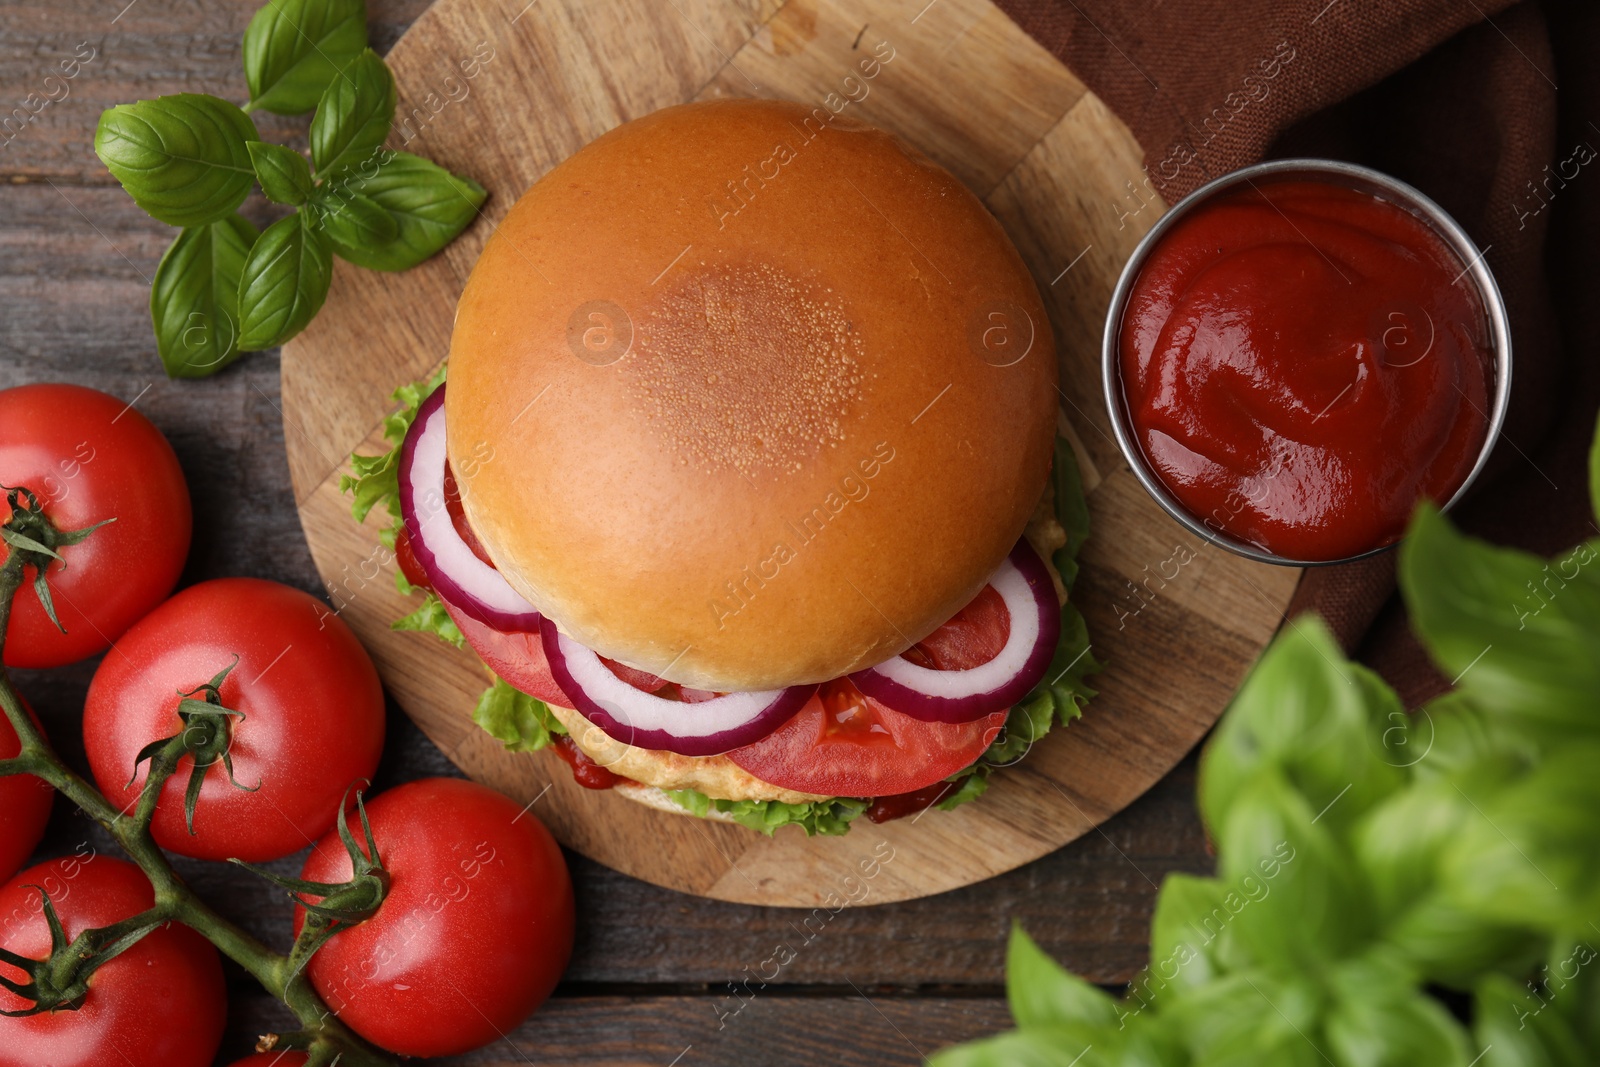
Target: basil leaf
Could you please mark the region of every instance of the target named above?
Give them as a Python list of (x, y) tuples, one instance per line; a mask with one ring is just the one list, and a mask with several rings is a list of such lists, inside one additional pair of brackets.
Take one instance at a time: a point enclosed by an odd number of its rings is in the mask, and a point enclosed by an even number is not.
[(344, 197), (333, 203), (321, 198), (315, 203), (316, 222), (327, 235), (336, 250), (349, 247), (366, 248), (382, 246), (398, 237), (399, 226), (395, 218), (375, 201), (363, 195), (346, 193)]
[(1117, 1062), (1100, 1053), (1107, 1045), (1099, 1032), (1087, 1027), (1067, 1027), (1016, 1031), (942, 1050), (927, 1058), (928, 1067), (1108, 1067)]
[(247, 144), (259, 138), (252, 120), (233, 104), (213, 96), (184, 93), (109, 108), (103, 112), (95, 132), (95, 153), (140, 207), (159, 221), (175, 226), (200, 226), (231, 214), (248, 195), (255, 177)]
[(306, 203), (313, 191), (314, 185), (309, 165), (299, 153), (280, 145), (256, 141), (248, 145), (250, 156), (256, 177), (268, 199), (280, 204), (299, 205)]
[(1258, 971), (1227, 975), (1197, 987), (1160, 1012), (1181, 1036), (1191, 1055), (1163, 1062), (1242, 1067), (1327, 1067), (1328, 1061), (1309, 1035), (1317, 1035), (1325, 998), (1309, 978), (1278, 976)]
[(371, 157), (388, 136), (396, 105), (396, 90), (393, 78), (383, 60), (369, 48), (356, 57), (328, 87), (320, 99), (310, 129), (310, 142), (312, 157), (319, 175), (334, 175)]
[(240, 284), (239, 303), (241, 323), (240, 349), (251, 351), (278, 346), (300, 332), (322, 306), (331, 282), (332, 256), (325, 237), (309, 225), (305, 213), (296, 213), (273, 224), (258, 238), (244, 266)]
[(1545, 756), (1542, 764), (1521, 779), (1486, 797), (1473, 797), (1473, 813), (1453, 839), (1441, 865), (1451, 900), (1485, 919), (1545, 930), (1554, 935), (1565, 929), (1579, 928), (1600, 914), (1600, 848), (1596, 848), (1596, 814), (1600, 809), (1600, 743), (1570, 741)]
[(1262, 772), (1277, 768), (1332, 829), (1344, 828), (1406, 780), (1401, 765), (1411, 757), (1385, 751), (1386, 732), (1403, 713), (1395, 693), (1371, 670), (1348, 662), (1321, 620), (1302, 618), (1289, 625), (1270, 645), (1241, 687), (1203, 756), (1198, 794), (1202, 813), (1213, 830), (1226, 824), (1234, 798)]
[(1580, 736), (1600, 739), (1600, 717), (1593, 713), (1600, 688), (1600, 544), (1582, 544), (1550, 561), (1514, 550), (1495, 547), (1460, 533), (1431, 506), (1423, 505), (1414, 518), (1400, 553), (1399, 580), (1411, 613), (1411, 623), (1447, 676), (1455, 678), (1460, 689), (1512, 726), (1556, 745)]
[[(1476, 987), (1474, 1001), (1474, 1035), (1479, 1046), (1486, 1050), (1478, 1067), (1591, 1067), (1594, 1061), (1593, 1050), (1585, 1050), (1584, 1043), (1567, 1018), (1549, 1001), (1541, 999), (1526, 986), (1502, 974), (1488, 974)], [(1561, 993), (1552, 993), (1551, 999), (1558, 1004)]]
[(1406, 1067), (1467, 1067), (1472, 1058), (1465, 1030), (1440, 1003), (1418, 990), (1412, 975), (1401, 964), (1376, 957), (1351, 960), (1333, 970), (1330, 983), (1336, 995), (1323, 1027), (1332, 1062), (1343, 1064), (1402, 1065)]
[(251, 223), (235, 214), (205, 225), (184, 229), (162, 257), (151, 286), (150, 309), (159, 354), (169, 378), (201, 378), (216, 372), (237, 358), (239, 278), (246, 258), (259, 233)]
[(253, 17), (243, 36), (242, 53), (245, 76), (251, 98), (246, 110), (260, 109), (284, 115), (301, 114), (313, 109), (337, 74), (367, 46), (364, 0), (269, 0)]
[(369, 198), (393, 217), (399, 229), (394, 239), (372, 247), (335, 240), (335, 249), (342, 258), (365, 268), (392, 271), (406, 270), (432, 257), (472, 222), (488, 194), (473, 180), (460, 177), (429, 161), (407, 153), (381, 150), (377, 155), (338, 176), (325, 186), (324, 199), (331, 203), (354, 194)]
[(1040, 949), (1018, 922), (1014, 922), (1008, 944), (1006, 966), (1009, 1008), (1019, 1028), (1077, 1023), (1100, 1027), (1114, 1027), (1118, 1021), (1115, 1003), (1106, 992), (1069, 973)]
[(1353, 835), (1353, 850), (1372, 893), (1382, 943), (1397, 948), (1425, 979), (1456, 987), (1467, 985), (1487, 968), (1531, 965), (1538, 941), (1526, 927), (1488, 921), (1452, 900), (1444, 879), (1441, 862), (1456, 840), (1480, 816), (1468, 796), (1482, 798), (1517, 771), (1512, 761), (1498, 761), (1473, 768), (1473, 772), (1456, 779), (1440, 776), (1420, 782), (1390, 798), (1365, 819)]
[[(1230, 942), (1257, 964), (1286, 973), (1315, 972), (1329, 961), (1347, 957), (1371, 936), (1376, 924), (1369, 892), (1347, 848), (1334, 836), (1330, 811), (1321, 816), (1276, 768), (1251, 773), (1242, 789), (1237, 791), (1223, 821), (1215, 826), (1219, 877), (1225, 888), (1224, 903), (1229, 915)], [(1242, 960), (1224, 961), (1236, 967)]]
[(1226, 891), (1216, 879), (1173, 872), (1163, 881), (1152, 918), (1149, 974), (1153, 993), (1169, 987), (1179, 994), (1213, 980), (1222, 972), (1217, 957), (1221, 937), (1226, 938), (1231, 916), (1225, 903)]

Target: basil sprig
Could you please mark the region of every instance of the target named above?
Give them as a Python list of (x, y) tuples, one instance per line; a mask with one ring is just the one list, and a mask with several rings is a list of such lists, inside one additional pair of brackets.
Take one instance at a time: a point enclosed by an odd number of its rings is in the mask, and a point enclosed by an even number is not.
[[(271, 0), (255, 14), (244, 36), (243, 59), (251, 109), (296, 115), (315, 108), (309, 129), (310, 157), (262, 140), (246, 110), (213, 95), (181, 94), (114, 107), (102, 114), (95, 138), (96, 153), (139, 206), (160, 221), (184, 228), (161, 261), (151, 292), (151, 315), (159, 354), (169, 377), (205, 377), (234, 361), (241, 352), (279, 346), (303, 330), (326, 301), (335, 254), (367, 269), (406, 270), (437, 253), (471, 223), (487, 195), (480, 185), (413, 154), (384, 149), (398, 104), (395, 82), (383, 60), (367, 46), (364, 4), (359, 0)], [(235, 213), (257, 183), (268, 200), (297, 209), (261, 232)]]
[[(1472, 540), (1426, 503), (1414, 517), (1399, 559), (1400, 582), (1416, 632), (1454, 689), (1409, 713), (1377, 675), (1347, 660), (1322, 623), (1301, 618), (1284, 629), (1256, 664), (1219, 725), (1201, 764), (1199, 808), (1218, 850), (1215, 877), (1169, 874), (1155, 906), (1149, 963), (1120, 999), (1064, 971), (1016, 927), (1008, 958), (1008, 987), (1016, 1031), (938, 1053), (931, 1067), (1283, 1064), (1454, 1067), (1582, 1067), (1600, 1062), (1600, 649), (1600, 540), (1589, 540), (1548, 560)], [(1592, 454), (1591, 483), (1600, 502), (1599, 435)]]

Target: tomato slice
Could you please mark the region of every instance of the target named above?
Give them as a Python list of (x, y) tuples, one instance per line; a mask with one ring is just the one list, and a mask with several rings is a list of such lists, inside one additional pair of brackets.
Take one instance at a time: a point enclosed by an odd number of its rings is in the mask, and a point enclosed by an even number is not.
[(444, 481), (446, 510), (457, 533), (477, 558), (492, 567), (495, 565), (470, 524), (465, 514), (458, 485), (447, 461)]
[(396, 533), (395, 544), (395, 555), (397, 564), (405, 577), (412, 585), (431, 591), (433, 587), (431, 582), (416, 556), (407, 530), (402, 526)]
[(517, 689), (542, 701), (564, 707), (571, 703), (556, 683), (537, 633), (497, 630), (470, 617), (442, 597), (441, 601), (473, 650), (495, 674)]
[(991, 586), (987, 585), (965, 607), (933, 633), (907, 651), (905, 657), (922, 666), (937, 670), (969, 670), (992, 660), (1004, 647), (1010, 635), (1009, 613), (1000, 594)]
[(728, 758), (763, 781), (787, 789), (823, 795), (872, 798), (915, 791), (938, 782), (976, 761), (1004, 726), (1008, 711), (999, 711), (969, 724), (924, 723), (863, 695), (847, 678), (825, 683), (791, 720), (763, 740), (728, 752)]
[[(862, 694), (847, 678), (825, 683), (795, 717), (764, 740), (727, 753), (731, 760), (763, 781), (797, 791), (834, 796), (881, 798), (926, 790), (976, 761), (1004, 728), (1009, 708), (967, 724), (931, 723), (912, 718)], [(905, 655), (923, 666), (941, 670), (969, 669), (995, 658), (1009, 637), (1009, 615), (999, 594), (987, 585), (968, 605)]]

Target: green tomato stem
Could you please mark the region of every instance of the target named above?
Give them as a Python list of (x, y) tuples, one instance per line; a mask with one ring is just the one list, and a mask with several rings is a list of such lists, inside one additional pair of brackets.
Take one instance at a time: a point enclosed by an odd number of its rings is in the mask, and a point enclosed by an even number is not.
[[(180, 880), (150, 833), (150, 823), (163, 786), (175, 769), (183, 748), (181, 735), (156, 754), (138, 804), (131, 818), (114, 807), (96, 788), (61, 762), (26, 711), (9, 673), (0, 660), (0, 704), (21, 745), (18, 756), (0, 761), (0, 776), (29, 773), (44, 780), (107, 831), (151, 881), (156, 906), (139, 919), (157, 916), (189, 926), (253, 976), (267, 992), (287, 1004), (304, 1029), (299, 1035), (314, 1062), (339, 1063), (345, 1067), (395, 1067), (396, 1060), (355, 1036), (323, 1002), (303, 974), (292, 970), (288, 958), (274, 952), (210, 907)], [(11, 549), (0, 569), (0, 653), (4, 648), (14, 597), (24, 583), (24, 565), (19, 552)]]

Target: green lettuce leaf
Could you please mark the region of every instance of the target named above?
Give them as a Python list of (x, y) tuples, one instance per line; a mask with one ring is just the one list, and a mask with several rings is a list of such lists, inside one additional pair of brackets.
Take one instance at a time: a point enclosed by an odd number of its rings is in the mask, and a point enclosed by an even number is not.
[(398, 465), (401, 446), (420, 406), (446, 378), (447, 365), (442, 365), (432, 376), (400, 387), (391, 396), (403, 406), (384, 420), (384, 436), (392, 446), (388, 452), (373, 456), (351, 455), (351, 473), (340, 477), (340, 491), (353, 495), (352, 513), (358, 523), (364, 522), (372, 509), (380, 504), (386, 504), (392, 521), (382, 535), (384, 543), (392, 549), (401, 521), (398, 487)]
[[(464, 636), (439, 599), (431, 590), (423, 590), (425, 600), (416, 610), (391, 623), (391, 628), (398, 631), (416, 631), (430, 633), (458, 648), (464, 647)], [(399, 578), (408, 588), (401, 591), (408, 592), (417, 588), (406, 582), (402, 573)]]
[(508, 683), (496, 677), (490, 687), (482, 694), (473, 712), (474, 722), (502, 743), (508, 751), (519, 752), (537, 751), (550, 745), (555, 737), (567, 734), (566, 729), (543, 702), (516, 689)]
[(770, 836), (782, 826), (793, 824), (801, 826), (808, 836), (835, 836), (847, 833), (850, 823), (868, 808), (870, 801), (850, 798), (836, 798), (793, 804), (770, 801), (712, 799), (692, 789), (668, 791), (669, 798), (688, 813), (703, 818), (714, 810), (728, 816), (740, 824)]

